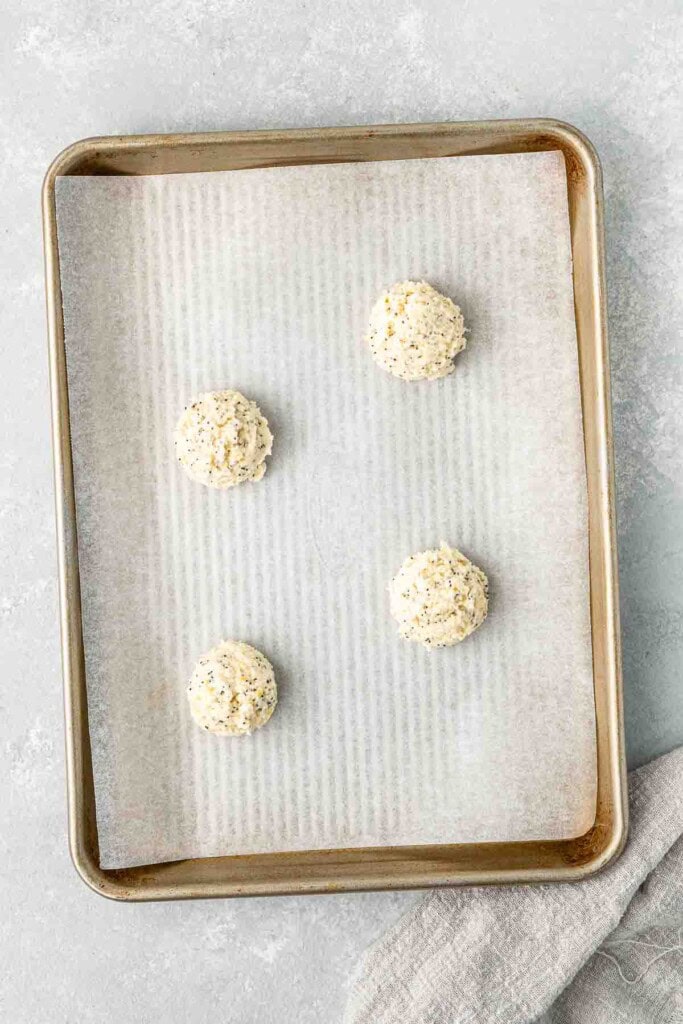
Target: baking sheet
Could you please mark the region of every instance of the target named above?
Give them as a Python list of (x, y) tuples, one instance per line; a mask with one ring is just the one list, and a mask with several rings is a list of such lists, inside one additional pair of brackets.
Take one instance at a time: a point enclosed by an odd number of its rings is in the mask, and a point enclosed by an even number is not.
[[(76, 491), (85, 653), (102, 867), (119, 867), (194, 856), (332, 847), (571, 837), (591, 827), (595, 811), (595, 734), (588, 594), (586, 501), (564, 160), (559, 152), (271, 169), (178, 176), (57, 179), (57, 210)], [(431, 652), (399, 640), (388, 613), (386, 584), (407, 554), (443, 540), (460, 547), (489, 573), (492, 611), (484, 628), (457, 648)], [(405, 277), (426, 278), (461, 303), (469, 329), (469, 344), (450, 379), (416, 384), (394, 380), (374, 365), (361, 338), (370, 306), (380, 288)], [(171, 430), (185, 402), (200, 390), (235, 386), (258, 401), (271, 422), (276, 442), (265, 480), (221, 494), (194, 485), (175, 464)], [(244, 638), (264, 651), (276, 667), (281, 702), (267, 729), (234, 741), (203, 735), (190, 720), (183, 691), (198, 655), (224, 637)]]

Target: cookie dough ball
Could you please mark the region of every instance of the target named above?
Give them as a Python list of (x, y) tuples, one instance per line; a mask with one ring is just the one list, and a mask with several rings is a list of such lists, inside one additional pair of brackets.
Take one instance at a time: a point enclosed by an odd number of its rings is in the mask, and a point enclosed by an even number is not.
[(262, 653), (245, 643), (237, 641), (225, 641), (200, 658), (191, 678), (187, 692), (191, 713), (198, 725), (209, 732), (224, 735), (241, 735), (248, 734), (264, 725), (272, 715), (277, 702), (277, 690), (272, 666)]
[(466, 347), (463, 318), (459, 308), (451, 299), (441, 294), (425, 282), (406, 281), (394, 285), (380, 296), (372, 309), (367, 338), (373, 357), (378, 364), (393, 375), (406, 380), (434, 380), (449, 375), (454, 369), (453, 358)]
[(200, 394), (184, 411), (177, 424), (174, 437), (177, 459), (192, 479), (213, 488), (226, 489), (248, 480), (259, 481), (266, 472), (266, 457), (271, 453), (273, 440), (267, 421), (256, 404), (237, 391), (225, 390)]
[(406, 639), (418, 642), (429, 648), (453, 645), (461, 641), (479, 627), (487, 616), (488, 606), (488, 581), (486, 575), (460, 552), (442, 542), (441, 548), (425, 550), (406, 559), (389, 587), (391, 613), (398, 623), (400, 634)]

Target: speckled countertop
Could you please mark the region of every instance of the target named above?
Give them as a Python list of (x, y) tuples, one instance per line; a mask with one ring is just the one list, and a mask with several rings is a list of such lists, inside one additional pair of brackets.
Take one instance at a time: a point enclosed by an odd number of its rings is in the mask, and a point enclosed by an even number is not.
[(412, 893), (135, 906), (110, 904), (86, 890), (71, 868), (66, 847), (61, 705), (39, 192), (49, 160), (69, 142), (87, 135), (546, 115), (570, 121), (589, 134), (601, 156), (605, 173), (609, 300), (620, 521), (619, 526), (628, 751), (634, 765), (683, 741), (683, 691), (681, 684), (683, 577), (681, 322), (681, 160), (679, 68), (681, 20), (675, 0), (645, 2), (461, 3), (384, 0), (383, 4), (242, 0), (54, 0), (7, 0), (0, 15), (1, 253), (3, 283), (0, 341), (0, 680), (0, 792), (2, 801), (0, 1018), (9, 1024), (226, 1022), (276, 1024), (340, 1021), (350, 971), (362, 949), (416, 898)]

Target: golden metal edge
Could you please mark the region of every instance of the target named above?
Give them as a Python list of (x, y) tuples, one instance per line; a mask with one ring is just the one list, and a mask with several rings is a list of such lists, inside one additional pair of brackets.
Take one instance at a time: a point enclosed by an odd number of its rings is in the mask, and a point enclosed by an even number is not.
[(63, 439), (60, 421), (61, 393), (59, 385), (60, 371), (58, 363), (61, 328), (61, 304), (58, 297), (59, 287), (56, 247), (56, 228), (54, 222), (54, 180), (50, 168), (44, 180), (42, 191), (42, 207), (48, 327), (49, 383), (51, 406), (51, 430), (53, 454), (53, 475), (55, 491), (55, 511), (57, 546), (59, 604), (65, 726), (65, 758), (67, 781), (68, 830), (70, 856), (78, 873), (87, 884), (94, 888), (95, 876), (102, 871), (84, 852), (79, 818), (76, 807), (76, 794), (82, 789), (77, 770), (76, 720), (75, 699), (77, 691), (74, 685), (69, 644), (70, 628), (68, 611), (69, 605), (68, 568), (66, 546), (66, 489), (64, 479), (65, 466), (61, 454)]
[[(626, 839), (627, 816), (621, 685), (608, 352), (606, 330), (601, 178), (600, 162), (590, 141), (572, 125), (549, 119), (529, 119), (509, 121), (373, 126), (278, 131), (201, 133), (177, 136), (140, 136), (84, 139), (64, 149), (52, 162), (44, 180), (42, 196), (48, 317), (52, 421), (65, 710), (70, 853), (77, 871), (91, 889), (114, 900), (139, 900), (340, 891), (365, 891), (388, 888), (418, 888), (446, 885), (578, 880), (605, 868), (620, 853)], [(268, 884), (203, 881), (166, 884), (144, 879), (139, 886), (125, 880), (137, 873), (158, 873), (164, 864), (123, 872), (106, 871), (99, 866), (94, 845), (87, 844), (86, 818), (95, 814), (85, 792), (84, 746), (89, 744), (80, 616), (75, 513), (68, 430), (68, 394), (64, 385), (63, 332), (55, 208), (55, 178), (74, 169), (74, 164), (100, 149), (110, 151), (140, 149), (161, 145), (166, 149), (258, 141), (270, 143), (376, 139), (476, 136), (487, 131), (493, 136), (507, 132), (544, 135), (566, 154), (572, 152), (591, 181), (592, 206), (593, 268), (597, 273), (597, 300), (593, 324), (600, 389), (601, 451), (603, 462), (602, 523), (608, 562), (605, 575), (606, 621), (611, 658), (605, 679), (607, 760), (612, 816), (602, 844), (578, 865), (559, 864), (550, 868), (521, 867), (510, 870), (463, 871), (440, 869), (412, 870), (407, 877), (389, 876), (389, 864), (382, 879), (346, 876), (346, 881), (320, 880), (311, 875)], [(566, 842), (579, 844), (601, 826), (597, 817), (595, 827), (584, 836)], [(359, 859), (382, 850), (358, 850), (350, 852)], [(500, 844), (501, 850), (512, 846), (534, 848), (533, 844)], [(227, 857), (222, 862), (241, 860)]]

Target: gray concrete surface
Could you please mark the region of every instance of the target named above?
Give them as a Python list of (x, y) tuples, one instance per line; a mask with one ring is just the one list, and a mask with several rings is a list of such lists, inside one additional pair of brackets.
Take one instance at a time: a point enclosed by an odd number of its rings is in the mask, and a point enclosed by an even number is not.
[(391, 0), (335, 4), (230, 0), (6, 0), (0, 13), (0, 256), (3, 279), (0, 340), (0, 741), (2, 810), (0, 1019), (11, 1024), (219, 1021), (241, 1024), (302, 1024), (340, 1021), (350, 971), (363, 947), (416, 898), (397, 894), (139, 906), (109, 904), (86, 890), (73, 871), (66, 851), (61, 707), (39, 196), (43, 172), (55, 153), (76, 138), (97, 134), (546, 115), (573, 121), (593, 139), (603, 160), (606, 190), (609, 298), (619, 499), (624, 665), (629, 759), (635, 765), (683, 741), (683, 688), (681, 684), (683, 565), (681, 470), (681, 262), (680, 9), (674, 0), (510, 3)]

